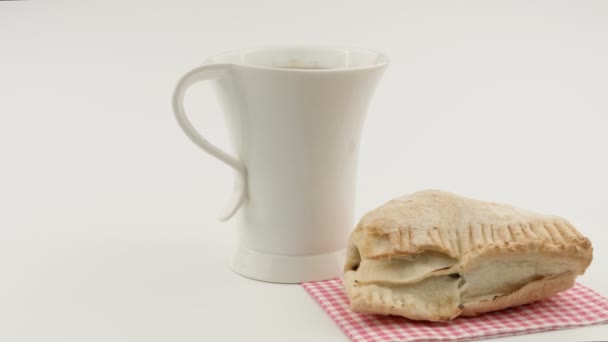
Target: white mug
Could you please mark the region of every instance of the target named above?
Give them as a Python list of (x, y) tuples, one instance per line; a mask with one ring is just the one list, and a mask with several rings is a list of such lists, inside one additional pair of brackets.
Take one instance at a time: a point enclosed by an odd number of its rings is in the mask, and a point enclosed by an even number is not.
[[(330, 47), (289, 46), (247, 49), (223, 54), (208, 59), (206, 64), (189, 72), (178, 81), (173, 98), (173, 109), (179, 124), (188, 137), (203, 150), (229, 165), (235, 172), (234, 196), (219, 219), (224, 221), (236, 214), (238, 234), (237, 246), (231, 260), (232, 269), (243, 276), (268, 282), (293, 283), (330, 279), (340, 275), (349, 234), (353, 227), (357, 161), (360, 136), (369, 101), (388, 62), (386, 55), (365, 49)], [(183, 104), (184, 95), (189, 86), (201, 80), (212, 80), (226, 118), (234, 154), (228, 154), (205, 139), (195, 130), (186, 115)]]

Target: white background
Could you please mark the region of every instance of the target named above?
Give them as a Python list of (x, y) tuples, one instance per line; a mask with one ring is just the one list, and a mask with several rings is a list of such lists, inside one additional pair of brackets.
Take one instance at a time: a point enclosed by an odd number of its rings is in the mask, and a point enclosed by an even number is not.
[[(226, 262), (234, 234), (231, 224), (219, 224), (215, 218), (231, 188), (231, 170), (199, 150), (181, 133), (170, 110), (170, 97), (177, 78), (213, 54), (237, 48), (282, 43), (340, 44), (373, 48), (387, 53), (392, 60), (372, 102), (362, 138), (356, 217), (395, 196), (427, 188), (447, 190), (475, 198), (497, 201), (566, 217), (594, 242), (596, 259), (580, 281), (608, 297), (607, 213), (608, 176), (608, 2), (583, 1), (503, 1), (447, 2), (427, 1), (145, 1), (0, 1), (0, 341), (347, 341), (346, 337), (299, 286), (265, 284), (244, 279), (230, 272)], [(187, 106), (201, 130), (217, 144), (228, 148), (223, 120), (207, 84), (192, 89)], [(558, 341), (607, 339), (608, 326), (547, 333), (543, 337)], [(533, 341), (540, 335), (507, 338), (500, 341)]]

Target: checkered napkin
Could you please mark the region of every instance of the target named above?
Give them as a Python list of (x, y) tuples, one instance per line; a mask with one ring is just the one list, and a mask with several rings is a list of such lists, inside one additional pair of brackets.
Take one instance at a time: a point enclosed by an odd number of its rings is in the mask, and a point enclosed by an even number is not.
[(553, 296), (546, 300), (510, 309), (490, 313), (475, 317), (461, 317), (449, 322), (429, 322), (413, 321), (397, 316), (364, 315), (349, 310), (349, 303), (340, 278), (326, 281), (302, 284), (305, 290), (314, 298), (349, 337), (352, 341), (359, 342), (416, 341), (461, 341), (503, 336), (516, 335), (534, 332), (567, 328), (608, 322), (608, 300), (585, 286), (578, 284), (566, 291)]

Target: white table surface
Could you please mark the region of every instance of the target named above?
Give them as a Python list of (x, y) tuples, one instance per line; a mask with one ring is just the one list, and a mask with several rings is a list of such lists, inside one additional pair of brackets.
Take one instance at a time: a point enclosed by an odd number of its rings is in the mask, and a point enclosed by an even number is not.
[[(347, 341), (346, 337), (300, 286), (269, 284), (249, 280), (231, 273), (226, 262), (235, 236), (231, 223), (221, 224), (214, 219), (230, 193), (231, 173), (226, 167), (197, 149), (179, 130), (170, 110), (170, 94), (178, 77), (210, 55), (235, 48), (282, 43), (340, 44), (369, 47), (384, 51), (393, 59), (371, 105), (361, 147), (356, 217), (393, 197), (427, 188), (444, 189), (472, 197), (508, 203), (569, 218), (595, 245), (594, 262), (580, 281), (608, 297), (607, 213), (608, 173), (608, 3), (583, 1), (416, 2), (398, 1), (139, 1), (0, 1), (0, 341)], [(189, 111), (196, 114), (196, 123), (217, 145), (228, 146), (222, 119), (208, 85), (199, 85), (188, 98)], [(541, 337), (555, 341), (608, 339), (607, 325), (501, 339), (501, 341), (534, 341)]]

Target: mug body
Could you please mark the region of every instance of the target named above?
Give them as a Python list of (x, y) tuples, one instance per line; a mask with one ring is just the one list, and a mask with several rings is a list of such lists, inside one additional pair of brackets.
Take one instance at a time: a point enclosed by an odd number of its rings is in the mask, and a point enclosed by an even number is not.
[(237, 213), (238, 242), (231, 264), (235, 271), (248, 277), (266, 281), (291, 283), (329, 279), (340, 275), (348, 236), (353, 227), (358, 152), (362, 128), (370, 99), (387, 63), (385, 56), (372, 51), (355, 49), (308, 47), (280, 47), (243, 50), (214, 57), (209, 62), (232, 64), (231, 76), (215, 80), (215, 88), (225, 113), (235, 155), (246, 167), (247, 197)]

